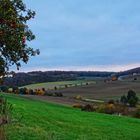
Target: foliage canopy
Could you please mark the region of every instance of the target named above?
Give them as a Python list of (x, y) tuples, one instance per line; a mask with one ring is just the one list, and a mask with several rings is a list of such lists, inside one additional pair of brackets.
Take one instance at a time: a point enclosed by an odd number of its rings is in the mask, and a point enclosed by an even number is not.
[(21, 65), (21, 62), (27, 63), (29, 59), (30, 56), (34, 56), (37, 54), (39, 54), (39, 49), (35, 50), (32, 48), (27, 46), (27, 45), (26, 41), (30, 41), (36, 38), (35, 37), (35, 36), (29, 28), (27, 24), (27, 21), (35, 17), (35, 12), (30, 10), (31, 9), (27, 9), (25, 4), (21, 1), (23, 0), (0, 0), (0, 76), (4, 75), (9, 69), (10, 66), (15, 64), (18, 70)]

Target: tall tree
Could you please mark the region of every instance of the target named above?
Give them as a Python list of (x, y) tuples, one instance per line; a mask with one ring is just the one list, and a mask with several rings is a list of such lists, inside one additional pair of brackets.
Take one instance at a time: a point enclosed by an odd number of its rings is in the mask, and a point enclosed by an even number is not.
[(25, 4), (24, 4), (22, 0), (0, 0), (0, 76), (2, 76), (8, 71), (10, 66), (15, 64), (18, 70), (21, 65), (21, 62), (27, 63), (29, 59), (30, 56), (34, 56), (37, 54), (39, 54), (39, 49), (35, 50), (32, 48), (27, 46), (27, 41), (31, 41), (31, 40), (35, 39), (35, 36), (29, 28), (27, 24), (27, 21), (35, 17), (35, 12), (30, 10), (31, 9), (27, 9)]

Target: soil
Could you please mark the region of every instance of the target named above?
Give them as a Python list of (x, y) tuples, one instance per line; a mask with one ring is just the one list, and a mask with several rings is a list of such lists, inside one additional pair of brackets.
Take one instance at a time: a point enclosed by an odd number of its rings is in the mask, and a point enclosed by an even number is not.
[[(132, 81), (134, 82), (128, 81), (130, 82), (118, 81), (105, 82), (103, 81), (97, 81), (97, 83), (96, 84), (92, 84), (84, 86), (72, 87), (59, 90), (55, 91), (56, 92), (63, 92), (61, 93), (65, 96), (63, 97), (58, 97), (48, 96), (44, 96), (26, 95), (20, 95), (27, 98), (39, 100), (51, 102), (61, 104), (73, 106), (71, 105), (76, 104), (88, 104), (89, 102), (77, 100), (73, 98), (78, 95), (86, 99), (89, 99), (108, 100), (112, 98), (115, 99), (119, 99), (121, 95), (126, 95), (129, 89), (135, 90), (134, 91), (138, 94), (136, 95), (140, 96), (140, 83)], [(53, 90), (52, 92), (54, 92)]]

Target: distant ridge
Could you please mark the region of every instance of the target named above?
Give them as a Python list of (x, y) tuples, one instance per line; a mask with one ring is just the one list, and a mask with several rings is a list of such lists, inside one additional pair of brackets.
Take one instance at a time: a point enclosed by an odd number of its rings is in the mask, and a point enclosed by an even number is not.
[(140, 74), (140, 67), (138, 67), (136, 68), (120, 72), (112, 72), (90, 71), (34, 71), (26, 73), (22, 72), (23, 73), (15, 73), (14, 77), (6, 77), (4, 83), (4, 85), (13, 86), (22, 86), (30, 84), (42, 83), (46, 82), (63, 81), (77, 80), (82, 78), (89, 77), (109, 77), (113, 74), (114, 74), (119, 77), (119, 76), (132, 75), (135, 73), (138, 74)]
[(138, 74), (140, 74), (140, 67), (136, 67), (138, 68), (135, 68), (121, 72), (117, 73), (118, 76), (131, 75), (135, 73)]

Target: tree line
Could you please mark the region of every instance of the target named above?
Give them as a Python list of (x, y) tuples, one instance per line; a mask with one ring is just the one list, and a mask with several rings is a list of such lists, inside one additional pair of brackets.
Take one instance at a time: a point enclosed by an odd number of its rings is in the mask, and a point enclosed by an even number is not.
[(16, 73), (12, 75), (14, 76), (10, 77), (5, 77), (4, 79), (4, 83), (2, 84), (9, 86), (24, 86), (30, 84), (40, 83), (45, 82), (64, 81), (74, 80), (78, 80), (89, 77), (106, 77), (111, 75), (113, 73), (111, 72), (80, 72), (74, 71), (76, 72), (72, 71), (48, 71), (44, 72), (40, 71), (33, 71), (35, 72), (21, 73)]

